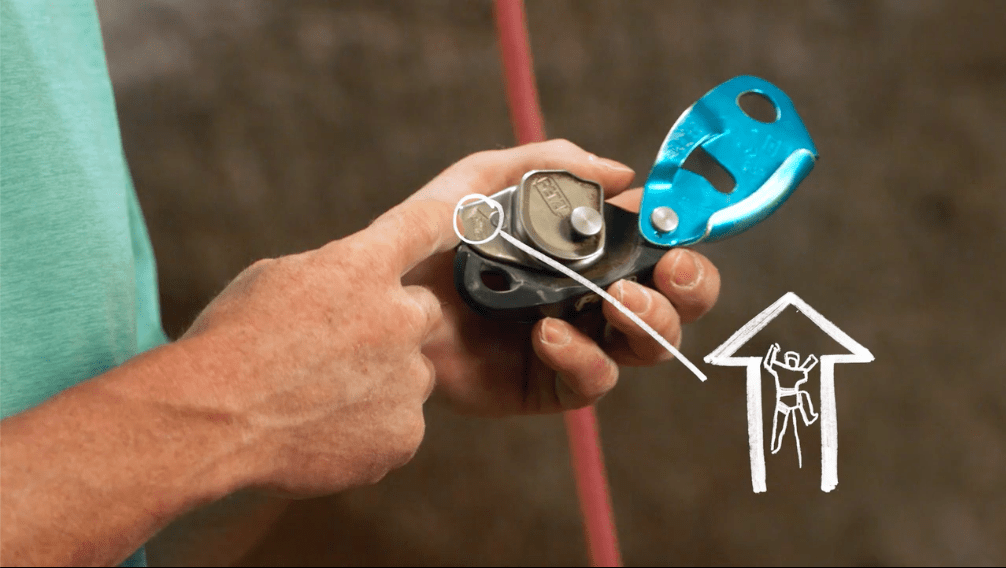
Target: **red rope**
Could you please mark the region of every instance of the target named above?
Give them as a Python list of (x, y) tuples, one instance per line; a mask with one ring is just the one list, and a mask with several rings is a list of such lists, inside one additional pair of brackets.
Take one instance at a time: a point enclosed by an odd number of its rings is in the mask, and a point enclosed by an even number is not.
[[(574, 476), (582, 513), (589, 556), (593, 566), (621, 566), (621, 561), (597, 424), (597, 419), (593, 407), (566, 412), (564, 416), (569, 442)], [(518, 145), (545, 140), (542, 114), (538, 100), (523, 0), (495, 0), (495, 14), (503, 64), (508, 104)]]

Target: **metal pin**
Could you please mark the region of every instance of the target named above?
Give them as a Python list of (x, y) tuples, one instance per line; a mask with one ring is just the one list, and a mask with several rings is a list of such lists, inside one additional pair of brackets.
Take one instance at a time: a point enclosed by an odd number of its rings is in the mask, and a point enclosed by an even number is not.
[(603, 224), (603, 219), (598, 211), (590, 207), (585, 206), (581, 206), (574, 209), (571, 214), (570, 219), (571, 224), (576, 233), (582, 237), (590, 237), (596, 235), (601, 231)]
[(674, 210), (669, 207), (663, 206), (654, 209), (651, 214), (650, 219), (654, 228), (661, 232), (666, 233), (672, 232), (677, 228), (679, 221), (678, 216)]

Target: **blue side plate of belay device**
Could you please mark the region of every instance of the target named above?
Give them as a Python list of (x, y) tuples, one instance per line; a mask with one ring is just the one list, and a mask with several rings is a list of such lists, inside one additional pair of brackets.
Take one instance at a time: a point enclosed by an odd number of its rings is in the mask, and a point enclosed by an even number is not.
[[(791, 100), (782, 90), (765, 80), (749, 76), (740, 76), (719, 85), (686, 110), (667, 135), (644, 187), (639, 219), (640, 234), (651, 244), (668, 247), (718, 240), (742, 232), (768, 216), (783, 203), (812, 169), (817, 158), (817, 151)], [(706, 178), (682, 166), (695, 151), (704, 152), (713, 158), (736, 183), (728, 193), (715, 189)]]
[[(502, 207), (502, 230), (602, 288), (624, 278), (645, 281), (668, 248), (719, 240), (742, 232), (769, 216), (789, 197), (814, 166), (818, 153), (790, 98), (776, 86), (758, 77), (740, 76), (715, 87), (685, 111), (667, 134), (645, 184), (638, 215), (604, 202), (601, 185), (564, 171), (531, 171), (517, 184), (490, 197)], [(471, 241), (460, 245), (455, 256), (455, 286), (464, 300), (474, 309), (488, 318), (533, 321), (544, 316), (568, 318), (600, 302), (597, 296), (568, 276), (560, 273), (501, 238), (488, 238), (497, 229), (500, 217), (487, 202), (475, 203), (459, 208), (458, 218)]]

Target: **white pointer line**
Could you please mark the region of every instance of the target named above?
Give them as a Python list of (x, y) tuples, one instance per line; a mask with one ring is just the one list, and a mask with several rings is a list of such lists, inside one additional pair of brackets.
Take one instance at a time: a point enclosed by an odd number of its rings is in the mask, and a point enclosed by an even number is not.
[(464, 202), (474, 198), (487, 202), (500, 216), (496, 232), (511, 244), (540, 261), (571, 278), (591, 290), (610, 303), (651, 336), (662, 346), (679, 360), (702, 381), (706, 381), (707, 377), (676, 348), (650, 326), (616, 299), (589, 280), (574, 271), (521, 242), (502, 230), (503, 224), (503, 216), (502, 205), (498, 202), (480, 194), (472, 194), (462, 199), (457, 206), (453, 223), (455, 231), (463, 241), (478, 244), (492, 239), (495, 235), (481, 241), (471, 241), (462, 236), (457, 228), (456, 220), (458, 211)]

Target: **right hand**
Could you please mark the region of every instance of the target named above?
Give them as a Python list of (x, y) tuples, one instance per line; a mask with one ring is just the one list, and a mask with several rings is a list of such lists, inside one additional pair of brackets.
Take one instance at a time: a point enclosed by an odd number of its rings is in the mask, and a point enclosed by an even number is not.
[(313, 251), (259, 262), (246, 269), (204, 310), (179, 342), (189, 344), (209, 380), (198, 388), (200, 410), (220, 414), (223, 421), (239, 429), (239, 463), (247, 471), (248, 485), (293, 497), (310, 497), (374, 482), (411, 459), (424, 435), (423, 404), (434, 388), (434, 367), (421, 351), (425, 339), (442, 319), (440, 302), (426, 287), (401, 285), (401, 275), (431, 255), (451, 248), (458, 243), (450, 226), (450, 205), (423, 199), (405, 203), (385, 213), (366, 229)]

